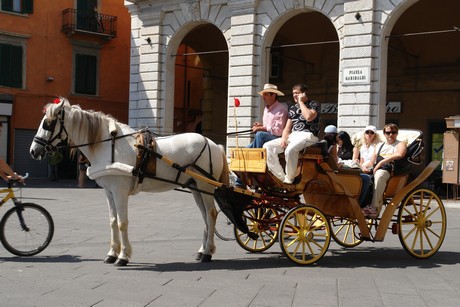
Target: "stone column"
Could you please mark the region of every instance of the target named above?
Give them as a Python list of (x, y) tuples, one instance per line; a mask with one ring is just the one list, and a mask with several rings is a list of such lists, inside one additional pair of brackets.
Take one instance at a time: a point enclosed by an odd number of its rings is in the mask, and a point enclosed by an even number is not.
[(374, 21), (374, 0), (360, 0), (356, 1), (348, 1), (344, 3), (344, 11), (343, 26), (339, 32), (340, 48), (339, 100), (338, 107), (338, 126), (342, 129), (346, 130), (350, 133), (354, 133), (366, 125), (371, 124), (381, 127), (384, 119), (385, 102), (379, 102), (380, 79), (379, 68), (379, 63), (376, 59), (378, 55), (379, 45), (379, 40), (375, 37), (376, 28), (380, 26)]
[[(229, 1), (229, 7), (232, 14), (231, 19), (229, 55), (228, 114), (227, 132), (234, 132), (236, 129), (234, 111), (236, 111), (236, 119), (238, 131), (249, 130), (252, 126), (254, 113), (259, 110), (257, 106), (260, 100), (256, 97), (256, 89), (259, 85), (258, 83), (260, 72), (260, 39), (256, 39), (256, 22), (255, 9), (258, 1), (249, 0)], [(238, 145), (242, 147), (250, 143), (250, 137), (248, 135), (238, 137)], [(227, 138), (227, 147), (235, 147), (236, 143), (236, 139), (233, 135)], [(234, 109), (234, 98), (238, 98), (242, 104), (238, 108)]]
[(164, 106), (164, 74), (163, 74), (165, 47), (164, 39), (162, 33), (162, 24), (164, 12), (144, 7), (138, 10), (137, 15), (132, 13), (133, 17), (132, 20), (131, 72), (130, 83), (129, 124), (132, 128), (150, 126), (155, 132), (162, 133), (172, 133), (172, 124), (166, 125), (165, 119), (168, 115)]

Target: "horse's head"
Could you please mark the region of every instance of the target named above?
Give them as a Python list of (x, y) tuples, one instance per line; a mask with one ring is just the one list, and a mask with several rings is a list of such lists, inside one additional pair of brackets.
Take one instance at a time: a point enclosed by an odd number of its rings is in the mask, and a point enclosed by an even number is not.
[(39, 160), (43, 159), (47, 153), (57, 151), (57, 144), (63, 140), (67, 139), (68, 136), (64, 126), (64, 116), (66, 107), (71, 107), (67, 99), (60, 97), (57, 98), (51, 103), (46, 106), (44, 112), (45, 114), (41, 122), (30, 148), (30, 153), (33, 158)]

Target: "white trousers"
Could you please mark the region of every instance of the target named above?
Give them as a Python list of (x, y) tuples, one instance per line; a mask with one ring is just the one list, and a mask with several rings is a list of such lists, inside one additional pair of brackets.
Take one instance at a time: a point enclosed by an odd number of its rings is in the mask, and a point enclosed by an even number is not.
[(379, 209), (382, 207), (383, 203), (383, 195), (386, 188), (387, 182), (391, 176), (389, 172), (384, 170), (379, 169), (375, 172), (374, 177), (374, 190), (373, 197), (371, 205), (371, 207), (375, 209)]
[[(310, 146), (319, 141), (317, 140), (319, 139), (310, 132), (297, 132), (295, 131), (290, 134), (287, 141), (288, 145), (284, 150), (281, 146), (282, 137), (268, 142), (263, 145), (267, 152), (267, 164), (269, 169), (278, 179), (282, 181), (286, 179), (292, 181), (295, 177), (297, 168), (299, 153), (302, 150), (306, 147)], [(286, 174), (284, 171), (277, 156), (284, 151), (285, 152), (286, 168)]]

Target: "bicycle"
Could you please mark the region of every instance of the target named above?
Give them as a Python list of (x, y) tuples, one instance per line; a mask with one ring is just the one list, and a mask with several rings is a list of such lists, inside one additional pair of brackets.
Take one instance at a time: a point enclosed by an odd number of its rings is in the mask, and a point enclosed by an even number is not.
[[(53, 237), (54, 231), (54, 222), (49, 212), (39, 205), (32, 203), (23, 203), (17, 199), (13, 188), (16, 184), (21, 185), (18, 189), (22, 189), (22, 183), (18, 180), (9, 179), (7, 188), (0, 188), (0, 194), (6, 194), (0, 201), (0, 208), (11, 199), (15, 207), (9, 209), (3, 216), (0, 222), (0, 240), (6, 250), (15, 255), (20, 256), (33, 256), (43, 251), (50, 243)], [(23, 179), (27, 178), (29, 174), (26, 174)]]

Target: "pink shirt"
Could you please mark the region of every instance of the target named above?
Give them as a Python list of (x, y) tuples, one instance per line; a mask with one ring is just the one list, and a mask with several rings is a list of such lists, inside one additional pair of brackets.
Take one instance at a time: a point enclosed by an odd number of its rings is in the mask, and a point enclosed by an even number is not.
[(264, 109), (263, 120), (263, 125), (266, 130), (273, 135), (277, 136), (281, 136), (287, 121), (288, 111), (287, 107), (283, 104), (282, 104), (277, 101), (269, 108), (265, 107)]

